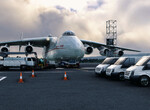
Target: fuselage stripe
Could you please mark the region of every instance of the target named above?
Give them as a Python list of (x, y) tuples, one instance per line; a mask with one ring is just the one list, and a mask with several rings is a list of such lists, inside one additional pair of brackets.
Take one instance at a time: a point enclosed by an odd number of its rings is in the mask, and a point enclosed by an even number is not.
[(55, 48), (48, 51), (49, 52), (55, 50), (61, 49), (65, 49), (63, 48)]

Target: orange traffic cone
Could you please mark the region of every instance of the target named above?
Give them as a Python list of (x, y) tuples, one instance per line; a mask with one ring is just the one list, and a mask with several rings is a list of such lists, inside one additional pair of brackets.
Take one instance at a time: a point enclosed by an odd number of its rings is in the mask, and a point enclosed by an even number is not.
[(20, 72), (20, 78), (18, 82), (19, 83), (24, 83), (22, 77), (22, 72)]
[(34, 72), (34, 70), (32, 70), (32, 78), (34, 78), (35, 77)]
[(66, 71), (64, 75), (64, 80), (68, 80), (67, 77)]

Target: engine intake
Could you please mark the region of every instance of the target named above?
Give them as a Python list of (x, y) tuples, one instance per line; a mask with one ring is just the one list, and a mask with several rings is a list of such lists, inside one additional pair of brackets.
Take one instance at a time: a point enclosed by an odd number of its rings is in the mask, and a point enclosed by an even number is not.
[(100, 50), (100, 55), (105, 56), (109, 53), (109, 49), (105, 49), (107, 48)]
[(124, 52), (123, 51), (119, 51), (118, 54), (118, 56), (123, 56), (124, 54)]
[(115, 56), (120, 57), (124, 55), (124, 52), (121, 50), (117, 50), (119, 51), (115, 51), (114, 54)]
[(9, 52), (9, 48), (5, 46), (3, 47), (1, 47), (1, 52)]
[(26, 46), (25, 51), (26, 52), (30, 53), (33, 52), (33, 47), (31, 45), (27, 45), (29, 46)]
[(85, 54), (91, 54), (93, 52), (93, 48), (89, 46), (85, 48)]

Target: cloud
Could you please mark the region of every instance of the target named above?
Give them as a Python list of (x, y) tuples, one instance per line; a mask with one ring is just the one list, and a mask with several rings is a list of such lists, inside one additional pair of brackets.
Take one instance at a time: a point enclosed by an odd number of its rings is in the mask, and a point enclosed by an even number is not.
[(87, 6), (87, 10), (95, 10), (101, 7), (104, 3), (104, 1), (102, 0), (97, 0), (95, 1), (89, 1)]
[[(77, 2), (73, 1), (73, 3), (79, 6), (82, 5), (82, 10), (78, 10), (74, 7), (66, 7), (62, 4), (57, 4), (53, 6), (47, 6), (48, 3), (43, 5), (33, 0), (2, 0), (0, 3), (0, 35), (1, 41), (16, 40), (19, 38), (19, 34), (23, 32), (25, 37), (34, 37), (45, 36), (51, 33), (54, 36), (60, 36), (64, 31), (68, 30), (72, 30), (82, 39), (97, 41), (105, 44), (105, 24), (107, 20), (112, 19), (116, 19), (118, 26), (118, 45), (130, 48), (142, 50), (145, 52), (149, 51), (150, 45), (149, 47), (150, 40), (148, 40), (150, 35), (150, 7), (150, 1), (146, 0), (143, 1), (139, 0), (104, 0), (106, 1), (100, 0), (88, 0), (86, 6), (84, 1), (83, 6), (78, 0)], [(50, 2), (52, 0), (49, 0), (49, 4)]]
[(61, 10), (67, 9), (65, 7), (58, 5), (54, 7), (56, 7), (56, 9)]

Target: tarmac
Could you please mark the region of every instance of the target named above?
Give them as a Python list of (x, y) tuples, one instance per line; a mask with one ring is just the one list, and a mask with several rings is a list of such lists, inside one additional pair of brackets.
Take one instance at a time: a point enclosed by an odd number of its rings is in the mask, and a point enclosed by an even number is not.
[[(19, 84), (18, 82), (20, 73), (21, 71), (19, 70), (0, 71), (0, 110), (136, 110), (149, 110), (150, 102), (150, 87), (140, 87), (136, 85), (123, 81), (117, 81), (109, 79), (102, 77), (96, 77), (94, 73), (94, 67), (99, 64), (94, 63), (89, 63), (85, 64), (81, 64), (81, 68), (72, 68), (68, 69), (62, 68), (51, 69), (36, 71), (35, 72), (36, 77), (34, 78), (31, 77), (31, 71), (22, 71), (23, 79), (24, 83)], [(63, 76), (66, 71), (69, 80), (63, 80)]]

